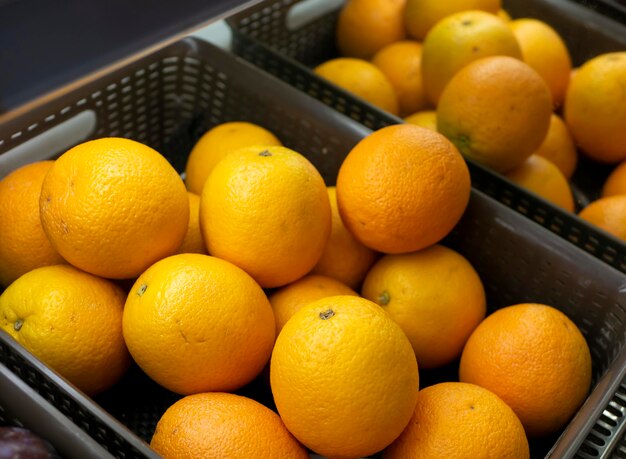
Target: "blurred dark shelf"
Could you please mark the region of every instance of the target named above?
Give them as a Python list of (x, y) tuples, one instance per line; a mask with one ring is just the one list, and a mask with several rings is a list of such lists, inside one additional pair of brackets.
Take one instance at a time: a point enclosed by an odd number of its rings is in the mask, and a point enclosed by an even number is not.
[(94, 1), (72, 0), (0, 0), (0, 109), (0, 113), (8, 111), (75, 80), (181, 33), (221, 17), (244, 6), (255, 3), (249, 0), (108, 0)]

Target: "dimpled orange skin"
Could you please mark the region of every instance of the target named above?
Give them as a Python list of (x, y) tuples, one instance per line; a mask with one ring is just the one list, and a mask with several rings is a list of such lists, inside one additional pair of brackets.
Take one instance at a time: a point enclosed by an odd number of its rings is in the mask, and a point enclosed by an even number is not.
[(327, 61), (315, 67), (314, 72), (323, 78), (363, 99), (367, 102), (381, 109), (396, 115), (398, 114), (398, 97), (392, 84), (384, 73), (372, 63), (365, 60), (354, 58), (336, 58)]
[(23, 275), (7, 288), (0, 296), (0, 327), (47, 365), (62, 375), (88, 395), (95, 395), (110, 387), (120, 379), (130, 364), (131, 360), (122, 336), (122, 312), (126, 294), (112, 282), (81, 271), (69, 265), (55, 265), (38, 268)]
[(584, 63), (572, 76), (567, 90), (564, 111), (564, 118), (578, 146), (588, 155), (595, 160), (611, 164), (626, 160), (626, 82), (626, 52), (615, 52), (598, 56)]
[(178, 249), (176, 253), (196, 253), (207, 254), (207, 250), (202, 238), (199, 221), (200, 196), (190, 192), (188, 192), (190, 215), (188, 229), (184, 239), (181, 245)]
[(437, 108), (437, 129), (455, 144), (463, 155), (499, 172), (506, 172), (518, 166), (540, 146), (547, 134), (552, 113), (552, 104), (550, 92), (544, 80), (527, 64), (511, 57), (495, 56), (480, 59), (469, 64), (458, 72), (450, 81), (443, 92)]
[(470, 193), (470, 178), (466, 164), (454, 145), (438, 133), (415, 125), (403, 124), (383, 128), (364, 138), (352, 149), (340, 167), (336, 185), (339, 212), (345, 225), (360, 242), (375, 250), (386, 253), (404, 253), (419, 250), (440, 241), (458, 222), (468, 204)]
[(369, 269), (379, 256), (376, 252), (360, 243), (346, 228), (339, 214), (336, 193), (336, 187), (327, 187), (332, 213), (332, 226), (330, 235), (322, 256), (311, 272), (312, 273), (331, 277), (338, 280), (353, 289), (358, 289)]
[(90, 273), (109, 278), (135, 278), (154, 262), (175, 252), (181, 244), (187, 231), (189, 219), (189, 205), (185, 187), (177, 172), (158, 152), (138, 142), (121, 138), (103, 138), (83, 143), (69, 150), (57, 159), (44, 180), (40, 198), (40, 210), (42, 226), (52, 244), (69, 263)]
[(444, 382), (422, 389), (419, 394), (414, 414), (408, 426), (397, 440), (383, 452), (383, 459), (417, 459), (444, 458), (454, 459), (473, 458), (522, 459), (530, 458), (529, 447), (522, 424), (512, 410), (499, 398), (489, 391), (473, 384), (454, 382)]
[(0, 180), (0, 286), (7, 286), (16, 279), (27, 272), (38, 267), (64, 263), (63, 259), (52, 246), (42, 228), (39, 213), (39, 200), (41, 185), (46, 174), (52, 165), (54, 161), (41, 161), (21, 167)]
[(544, 140), (537, 150), (533, 153), (541, 156), (551, 161), (562, 172), (566, 179), (570, 179), (576, 168), (578, 160), (578, 153), (572, 137), (564, 121), (557, 114), (552, 114), (549, 129)]
[(618, 195), (626, 195), (626, 160), (617, 166), (609, 175), (606, 180), (603, 186), (602, 193), (602, 197), (606, 197)]
[(159, 421), (150, 444), (153, 449), (165, 459), (184, 459), (226, 457), (234, 459), (267, 458), (304, 459), (310, 458), (308, 453), (287, 430), (279, 416), (268, 408), (252, 399), (229, 393), (214, 392), (191, 395), (183, 398), (168, 408)]
[(185, 170), (186, 175), (185, 182), (188, 190), (198, 195), (202, 193), (203, 186), (215, 165), (228, 153), (244, 147), (255, 145), (281, 145), (280, 140), (265, 128), (249, 122), (234, 121), (220, 124), (210, 129), (197, 141), (189, 155)]
[(546, 23), (536, 19), (525, 18), (513, 20), (508, 24), (518, 41), (522, 51), (523, 60), (539, 73), (546, 82), (551, 91), (553, 103), (557, 107), (562, 105), (569, 82), (572, 66), (571, 58), (566, 45), (556, 30)]
[(288, 320), (298, 311), (308, 304), (319, 299), (330, 296), (343, 295), (350, 295), (359, 296), (356, 292), (336, 279), (316, 274), (310, 274), (273, 292), (268, 298), (272, 306), (276, 321), (276, 329), (278, 334)]
[(477, 10), (469, 10), (450, 15), (434, 25), (424, 40), (422, 51), (422, 79), (425, 93), (430, 103), (436, 106), (446, 85), (457, 72), (469, 63), (485, 57), (500, 55), (521, 59), (522, 53), (518, 43), (511, 29), (499, 18), (493, 14)]
[(123, 333), (131, 355), (144, 372), (158, 383), (170, 390), (182, 394), (188, 394), (211, 391), (233, 391), (245, 385), (260, 373), (270, 356), (275, 336), (274, 316), (266, 295), (257, 283), (241, 269), (226, 261), (210, 256), (198, 254), (180, 254), (158, 261), (138, 278), (130, 292), (124, 308)]
[(409, 116), (404, 119), (405, 123), (414, 124), (437, 132), (437, 127), (436, 110), (423, 110), (425, 111), (420, 111)]
[(420, 368), (433, 368), (443, 366), (459, 356), (467, 339), (486, 314), (486, 304), (484, 288), (478, 275), (469, 262), (460, 254), (446, 247), (437, 244), (414, 253), (395, 255), (387, 255), (379, 260), (369, 271), (362, 287), (362, 296), (380, 305), (403, 330), (412, 344)]
[(626, 242), (626, 195), (616, 195), (601, 198), (592, 202), (579, 212), (579, 217), (597, 226), (605, 231)]
[(340, 54), (344, 56), (368, 59), (379, 50), (385, 46), (405, 38), (405, 31), (403, 21), (403, 12), (406, 0), (348, 0), (340, 11), (336, 30), (337, 44)]
[(574, 212), (574, 199), (571, 189), (567, 180), (560, 170), (550, 160), (538, 155), (534, 154), (528, 158), (521, 165), (510, 171), (505, 175), (508, 179), (533, 192), (556, 205), (569, 212)]
[(535, 437), (546, 435), (556, 432), (566, 424), (586, 398), (591, 384), (591, 355), (585, 339), (576, 325), (564, 314), (551, 306), (530, 303), (511, 306), (498, 310), (486, 318), (476, 329), (467, 342), (460, 361), (459, 377), (462, 382), (473, 383), (492, 391), (511, 407), (520, 419), (528, 436)]
[(308, 273), (320, 259), (331, 230), (331, 210), (324, 180), (312, 164), (302, 155), (285, 147), (271, 146), (265, 148), (249, 147), (231, 153), (217, 165), (207, 181), (201, 197), (200, 212), (200, 223), (204, 241), (212, 255), (228, 260), (246, 271), (263, 287), (277, 287), (288, 284)]
[(459, 12), (469, 10), (480, 10), (495, 14), (501, 9), (501, 0), (448, 0), (444, 1), (438, 0), (408, 0), (404, 12), (404, 21), (409, 35), (419, 40), (423, 40), (434, 25), (441, 20), (446, 17)]
[(399, 116), (406, 116), (426, 108), (428, 104), (423, 88), (421, 72), (421, 66), (422, 44), (416, 41), (406, 40), (393, 43), (379, 50), (373, 57), (371, 62), (383, 71), (395, 89), (398, 98)]
[(315, 301), (299, 311), (288, 321), (276, 341), (270, 365), (271, 388), (278, 411), (288, 429), (302, 443), (317, 453), (329, 457), (364, 457), (381, 450), (389, 444), (402, 432), (412, 415), (418, 394), (419, 377), (414, 353), (406, 336), (381, 308), (368, 300), (353, 296), (334, 296)]

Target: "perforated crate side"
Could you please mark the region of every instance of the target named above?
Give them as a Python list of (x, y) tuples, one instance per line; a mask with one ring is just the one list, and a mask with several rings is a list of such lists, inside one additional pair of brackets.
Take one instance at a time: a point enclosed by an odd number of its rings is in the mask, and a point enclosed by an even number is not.
[(93, 412), (87, 409), (88, 402), (84, 400), (77, 400), (76, 394), (69, 394), (65, 388), (59, 385), (58, 381), (54, 381), (55, 377), (43, 364), (39, 368), (34, 365), (31, 357), (26, 358), (23, 350), (19, 349), (5, 332), (0, 331), (0, 362), (25, 382), (40, 395), (108, 451), (112, 455), (119, 458), (134, 458), (141, 459), (158, 457), (145, 445), (140, 444), (129, 436), (129, 432), (125, 433), (112, 429), (110, 424), (102, 421), (102, 414)]
[[(310, 69), (316, 62), (337, 56), (334, 44), (328, 44), (329, 36), (333, 37), (338, 11), (331, 12), (298, 29), (289, 29), (285, 26), (289, 9), (300, 0), (266, 1), (253, 8), (230, 17), (229, 23), (233, 29), (234, 51), (242, 57), (286, 82), (373, 130), (403, 122), (403, 120), (373, 106), (331, 83), (316, 76)], [(472, 186), (529, 218), (619, 270), (626, 273), (626, 244), (611, 235), (515, 184), (498, 174), (468, 159), (468, 164), (472, 178)], [(509, 2), (517, 7), (516, 11), (530, 8), (533, 14), (544, 14), (541, 1), (532, 1), (532, 5), (520, 2)], [(553, 15), (555, 4), (562, 2), (545, 2)], [(312, 60), (309, 54), (314, 47), (318, 55)], [(579, 52), (589, 54), (586, 49)], [(613, 39), (614, 33), (606, 40)]]

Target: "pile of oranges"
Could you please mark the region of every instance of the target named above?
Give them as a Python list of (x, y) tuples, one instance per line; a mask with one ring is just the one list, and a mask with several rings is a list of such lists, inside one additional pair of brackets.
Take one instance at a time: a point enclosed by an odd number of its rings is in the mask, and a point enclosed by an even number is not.
[[(457, 147), (440, 133), (411, 124), (393, 125), (366, 136), (348, 152), (331, 187), (327, 185), (314, 165), (261, 126), (233, 121), (212, 127), (190, 152), (184, 180), (157, 151), (130, 139), (100, 138), (74, 146), (55, 160), (25, 165), (0, 181), (0, 281), (6, 289), (0, 296), (0, 326), (34, 354), (90, 396), (114, 386), (133, 361), (159, 385), (184, 396), (162, 415), (150, 444), (163, 457), (308, 457), (309, 451), (329, 457), (364, 457), (384, 450), (385, 457), (445, 456), (452, 450), (464, 456), (529, 457), (528, 438), (552, 434), (563, 427), (583, 402), (591, 385), (591, 358), (585, 339), (574, 323), (555, 308), (540, 304), (515, 304), (488, 316), (483, 281), (466, 258), (441, 243), (461, 218), (471, 195), (467, 165)], [(420, 370), (458, 364), (460, 379), (420, 389)], [(269, 384), (277, 411), (234, 392), (258, 378)]]
[[(337, 47), (341, 55), (314, 68), (316, 73), (383, 110), (404, 118), (406, 122), (436, 130), (452, 141), (463, 155), (502, 174), (509, 180), (533, 192), (567, 212), (577, 212), (578, 216), (626, 242), (626, 51), (601, 54), (574, 68), (567, 44), (550, 24), (534, 18), (511, 18), (499, 0), (467, 0), (448, 2), (433, 0), (348, 0), (340, 12), (336, 32)], [(579, 152), (591, 161), (616, 166), (601, 190), (583, 190), (588, 195), (576, 202), (570, 182), (578, 163)]]

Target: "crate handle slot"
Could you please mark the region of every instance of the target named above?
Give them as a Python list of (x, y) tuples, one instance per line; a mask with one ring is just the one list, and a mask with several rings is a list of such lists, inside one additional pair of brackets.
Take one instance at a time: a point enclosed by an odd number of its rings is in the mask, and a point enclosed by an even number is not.
[(316, 20), (337, 9), (344, 4), (344, 0), (304, 0), (293, 5), (289, 10), (286, 16), (286, 26), (289, 31), (293, 31), (299, 29)]
[(96, 123), (96, 113), (92, 110), (85, 110), (80, 113), (11, 149), (0, 155), (0, 180), (12, 171), (26, 164), (38, 161), (50, 159), (63, 152), (70, 147), (85, 139), (95, 131)]

